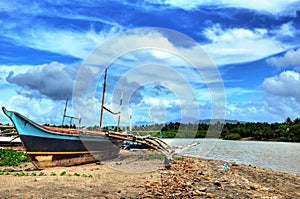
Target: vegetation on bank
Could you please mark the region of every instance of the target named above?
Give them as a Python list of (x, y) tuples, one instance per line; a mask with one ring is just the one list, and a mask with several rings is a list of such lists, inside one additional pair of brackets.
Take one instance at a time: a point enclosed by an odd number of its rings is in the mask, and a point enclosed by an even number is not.
[[(161, 132), (162, 138), (206, 138), (204, 137), (218, 138), (232, 140), (237, 140), (245, 138), (249, 139), (258, 140), (286, 141), (293, 142), (300, 142), (300, 119), (298, 118), (294, 120), (287, 118), (285, 122), (280, 123), (254, 122), (247, 122), (243, 123), (239, 122), (235, 123), (229, 123), (223, 124), (219, 122), (210, 125), (206, 123), (192, 124), (193, 123), (186, 124), (182, 124), (178, 122), (171, 122), (165, 125), (161, 126)], [(146, 125), (139, 127), (135, 127), (135, 131), (142, 135), (147, 134), (151, 131), (153, 136), (160, 137), (160, 132), (157, 130), (159, 126), (157, 125)], [(213, 130), (215, 129), (222, 129), (221, 133)]]
[(18, 151), (11, 149), (6, 149), (0, 148), (0, 166), (18, 166), (19, 163), (24, 162), (30, 162), (30, 158), (24, 152)]
[[(10, 168), (5, 168), (2, 170), (0, 170), (0, 175), (11, 175), (20, 177), (23, 176), (35, 176), (39, 177), (46, 176), (58, 176), (58, 174), (54, 172), (53, 171), (48, 174), (42, 171), (40, 172), (30, 171), (32, 172), (24, 171), (15, 171), (14, 169)], [(60, 176), (68, 176), (68, 177), (72, 176), (83, 177), (87, 177), (91, 178), (94, 176), (91, 174), (87, 174), (85, 173), (81, 174), (76, 172), (74, 173), (67, 173), (66, 171), (62, 171), (59, 175)]]
[(256, 140), (266, 140), (283, 141), (300, 142), (300, 119), (296, 118), (293, 122), (290, 118), (287, 118), (285, 122), (281, 123), (259, 123), (261, 122), (253, 123), (248, 122), (243, 124), (242, 123), (232, 124), (225, 124), (221, 133), (221, 137), (225, 139), (235, 139), (248, 138), (252, 138)]

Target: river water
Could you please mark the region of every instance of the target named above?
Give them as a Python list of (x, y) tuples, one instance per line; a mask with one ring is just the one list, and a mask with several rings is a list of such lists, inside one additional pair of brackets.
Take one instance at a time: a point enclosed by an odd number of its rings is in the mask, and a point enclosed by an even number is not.
[[(209, 159), (220, 160), (228, 162), (233, 162), (250, 165), (263, 168), (272, 169), (278, 171), (289, 173), (298, 174), (300, 175), (300, 143), (277, 142), (253, 141), (235, 141), (212, 139), (164, 139), (172, 146), (176, 146), (180, 148), (175, 151), (183, 155), (195, 157), (200, 157)], [(186, 149), (185, 146), (190, 146), (188, 145), (193, 145)]]

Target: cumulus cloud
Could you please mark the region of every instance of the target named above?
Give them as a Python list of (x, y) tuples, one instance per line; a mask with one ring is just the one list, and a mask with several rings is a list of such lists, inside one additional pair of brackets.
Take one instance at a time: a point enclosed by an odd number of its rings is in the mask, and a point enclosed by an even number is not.
[(17, 91), (23, 95), (28, 97), (37, 98), (41, 98), (48, 97), (54, 100), (59, 100), (66, 99), (67, 96), (71, 96), (73, 88), (74, 81), (79, 66), (66, 66), (60, 63), (52, 62), (53, 63), (43, 65), (36, 67), (30, 69), (24, 73), (14, 74), (14, 72), (10, 72), (6, 79), (8, 83), (17, 85), (21, 89)]
[[(28, 97), (23, 95), (15, 95), (8, 101), (10, 102), (6, 102), (6, 108), (10, 110), (14, 110), (24, 115), (30, 119), (41, 124), (45, 124), (46, 123), (51, 124), (55, 124), (60, 125), (62, 121), (63, 114), (65, 102), (63, 101), (54, 101), (48, 98), (40, 98), (40, 99)], [(70, 108), (68, 108), (68, 115), (72, 115)]]
[(268, 108), (270, 112), (285, 117), (285, 118), (290, 117), (292, 118), (299, 117), (300, 105), (300, 74), (296, 72), (292, 71), (285, 71), (278, 75), (268, 78), (266, 78), (262, 84), (262, 88), (263, 88), (265, 92), (265, 96), (264, 98)]
[[(300, 74), (294, 71), (286, 71), (275, 76), (267, 78), (264, 80), (261, 86), (262, 90), (246, 90), (242, 88), (227, 88), (226, 91), (228, 99), (229, 99), (226, 106), (226, 119), (237, 119), (241, 121), (254, 121), (280, 122), (285, 121), (286, 118), (289, 117), (293, 119), (299, 117), (300, 107)], [(245, 98), (245, 94), (249, 96)]]
[(287, 67), (293, 67), (297, 68), (300, 67), (300, 48), (296, 49), (293, 49), (286, 52), (283, 56), (273, 57), (269, 58), (266, 60), (267, 64), (278, 67), (282, 68)]
[(265, 79), (262, 85), (262, 88), (269, 94), (285, 97), (292, 97), (299, 101), (300, 103), (300, 74), (296, 72), (292, 71), (285, 71), (280, 74), (280, 75), (268, 78)]
[(266, 95), (265, 98), (266, 105), (268, 112), (282, 119), (278, 121), (285, 121), (286, 118), (289, 117), (292, 119), (299, 118), (300, 105), (299, 100), (296, 99), (292, 97), (286, 97), (270, 95)]

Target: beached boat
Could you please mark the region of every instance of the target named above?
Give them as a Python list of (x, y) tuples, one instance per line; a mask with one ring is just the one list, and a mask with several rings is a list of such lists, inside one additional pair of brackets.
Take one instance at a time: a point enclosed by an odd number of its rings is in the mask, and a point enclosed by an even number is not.
[(17, 112), (9, 111), (3, 107), (2, 108), (4, 113), (13, 123), (28, 154), (34, 165), (38, 168), (57, 166), (69, 166), (104, 160), (115, 157), (119, 152), (119, 147), (112, 143), (111, 139), (106, 136), (104, 132), (101, 132), (90, 134), (80, 132), (72, 131), (67, 132), (65, 128), (61, 133), (59, 129), (53, 130), (49, 127), (45, 127), (36, 123)]
[[(115, 145), (119, 142), (108, 136), (108, 132), (100, 131), (89, 132), (85, 131), (84, 132), (74, 129), (67, 129), (50, 127), (41, 125), (31, 120), (17, 112), (8, 110), (4, 107), (1, 107), (4, 113), (13, 123), (19, 135), (23, 145), (26, 149), (27, 153), (35, 166), (38, 168), (56, 166), (69, 166), (105, 160), (116, 157), (120, 150), (120, 146)], [(100, 117), (100, 129), (102, 129), (102, 121), (103, 109), (108, 110), (112, 113), (114, 113), (104, 106), (104, 99), (106, 83), (107, 69), (105, 71), (103, 88), (101, 112)], [(82, 119), (66, 115), (67, 101), (64, 112), (63, 123), (65, 117), (72, 119), (79, 119), (79, 124)]]

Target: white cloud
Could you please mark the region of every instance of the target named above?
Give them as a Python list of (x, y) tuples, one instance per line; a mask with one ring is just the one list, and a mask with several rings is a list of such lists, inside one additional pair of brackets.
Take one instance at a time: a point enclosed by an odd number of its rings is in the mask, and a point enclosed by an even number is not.
[[(29, 98), (25, 96), (21, 95), (14, 95), (16, 96), (12, 97), (8, 103), (6, 103), (6, 108), (10, 110), (14, 110), (34, 121), (43, 124), (47, 123), (54, 124), (61, 124), (63, 115), (64, 107), (65, 102), (61, 101), (54, 101), (45, 98), (41, 99)], [(70, 109), (67, 110), (70, 111)]]
[(292, 71), (285, 71), (278, 75), (265, 79), (261, 86), (262, 90), (250, 90), (242, 88), (226, 88), (227, 101), (226, 108), (226, 119), (236, 119), (241, 121), (280, 122), (285, 121), (286, 118), (289, 117), (293, 119), (299, 117), (300, 105), (300, 74), (296, 72)]
[(267, 29), (258, 29), (250, 30), (251, 29), (238, 28), (224, 29), (218, 24), (214, 26), (205, 30), (204, 35), (212, 42), (202, 46), (217, 65), (223, 65), (232, 63), (236, 63), (247, 62), (257, 60), (283, 51), (292, 47), (292, 45), (282, 43), (275, 38), (278, 36), (270, 37)]
[(300, 74), (296, 72), (292, 71), (285, 71), (280, 74), (280, 75), (268, 78), (265, 79), (262, 85), (262, 88), (269, 94), (285, 97), (290, 97), (294, 98), (300, 102)]
[(262, 99), (261, 95), (261, 91), (252, 89), (247, 89), (240, 87), (233, 87), (231, 88), (226, 88), (227, 103), (226, 106), (226, 119), (230, 119), (234, 120), (254, 122), (261, 121), (273, 122), (274, 121), (282, 121), (282, 118), (278, 116), (273, 114), (268, 110), (267, 105)]
[[(265, 11), (274, 14), (278, 14), (283, 13), (287, 15), (295, 15), (297, 10), (297, 8), (292, 5), (300, 2), (299, 0), (271, 0), (250, 1), (232, 0), (190, 0), (186, 1), (176, 0), (167, 0), (163, 1), (161, 0), (157, 0), (156, 3), (164, 4), (179, 8), (181, 8), (187, 10), (194, 10), (198, 8), (200, 6), (210, 6), (225, 7), (242, 8), (255, 10), (260, 11)], [(285, 11), (287, 10), (291, 11), (288, 13)]]
[(268, 94), (264, 98), (268, 112), (269, 113), (273, 115), (273, 117), (282, 118), (278, 121), (285, 121), (286, 118), (289, 117), (292, 119), (299, 118), (300, 104), (295, 98), (291, 97), (285, 97)]
[[(39, 99), (28, 97), (16, 93), (7, 100), (0, 99), (1, 106), (3, 106), (7, 109), (16, 111), (32, 120), (41, 124), (46, 124), (44, 123), (52, 124), (56, 124), (60, 125), (62, 121), (63, 113), (65, 102), (63, 101), (53, 101), (47, 98)], [(1, 111), (0, 116), (0, 122), (5, 123), (12, 123)], [(71, 115), (72, 113), (70, 107), (69, 107), (67, 112)]]
[(272, 111), (268, 104), (264, 101), (259, 101), (259, 100), (255, 102), (231, 102), (227, 104), (226, 109), (226, 119), (230, 119), (235, 120), (250, 122), (281, 122), (285, 120), (285, 115), (276, 113), (275, 115), (273, 111)]
[(146, 98), (141, 102), (147, 104), (150, 106), (157, 106), (161, 105), (167, 108), (173, 107), (175, 105), (180, 105), (180, 100), (176, 99), (164, 99), (149, 97), (150, 98)]
[(293, 37), (295, 36), (297, 31), (295, 27), (292, 22), (287, 22), (289, 23), (285, 23), (281, 25), (279, 29), (273, 30), (270, 31), (275, 34), (276, 35), (278, 35), (276, 36), (280, 38), (289, 37)]
[(284, 118), (290, 117), (293, 118), (299, 117), (300, 107), (300, 74), (296, 72), (292, 71), (285, 71), (280, 74), (276, 76), (265, 79), (261, 87), (265, 90), (265, 99), (268, 108), (270, 112), (274, 114), (279, 115)]
[(17, 43), (21, 45), (36, 49), (41, 50), (49, 51), (55, 53), (72, 56), (83, 59), (88, 55), (90, 51), (94, 48), (100, 43), (104, 41), (108, 35), (115, 34), (116, 29), (114, 28), (107, 32), (95, 32), (94, 30), (90, 30), (85, 32), (81, 32), (69, 30), (51, 30), (51, 28), (39, 27), (28, 31), (25, 34), (11, 33), (9, 37), (12, 41)]
[[(216, 82), (221, 80), (217, 76), (219, 72), (213, 69), (217, 69), (202, 48), (194, 40), (192, 44), (196, 44), (186, 48), (173, 44), (187, 38), (176, 38), (178, 41), (170, 41), (167, 34), (179, 34), (174, 31), (165, 29), (155, 29), (155, 28), (144, 29), (136, 29), (129, 31), (130, 34), (125, 33), (109, 39), (108, 41), (101, 44), (95, 50), (87, 59), (86, 64), (99, 64), (99, 59), (103, 64), (103, 66), (118, 58), (124, 58), (118, 60), (120, 65), (130, 67), (136, 67), (148, 64), (158, 64), (164, 67), (172, 68), (172, 70), (179, 71), (184, 75), (191, 68), (196, 68), (200, 70), (205, 78), (200, 79), (198, 74), (197, 82), (205, 80), (206, 83)], [(158, 73), (152, 69), (151, 74), (154, 74), (168, 77), (169, 78), (173, 78), (166, 73)], [(189, 71), (189, 75), (188, 79), (195, 77)], [(184, 66), (185, 68), (181, 69), (176, 66)], [(162, 33), (158, 32), (162, 30)], [(140, 76), (136, 76), (138, 79)]]
[[(40, 50), (72, 56), (83, 59), (87, 56), (89, 52), (108, 37), (117, 33), (118, 32), (123, 30), (123, 27), (113, 20), (104, 19), (100, 17), (95, 17), (88, 14), (80, 14), (77, 12), (66, 9), (58, 9), (51, 5), (57, 3), (59, 4), (63, 2), (57, 1), (47, 5), (40, 2), (36, 3), (24, 3), (24, 4), (9, 2), (1, 2), (0, 7), (9, 17), (3, 21), (0, 20), (1, 29), (0, 30), (0, 34), (12, 43), (18, 46), (24, 46)], [(86, 21), (90, 24), (90, 28), (75, 27), (74, 25), (69, 26), (66, 24), (70, 21)], [(58, 26), (48, 22), (51, 18), (55, 18), (54, 20), (64, 19), (67, 27)], [(101, 31), (95, 31), (93, 27), (94, 23), (98, 23), (104, 26)], [(41, 18), (45, 16), (45, 20)]]
[(300, 65), (300, 48), (299, 48), (296, 50), (293, 49), (288, 51), (282, 56), (276, 57), (272, 57), (266, 60), (267, 64), (272, 65), (278, 67), (282, 67), (282, 68), (291, 66), (294, 67), (299, 67)]

